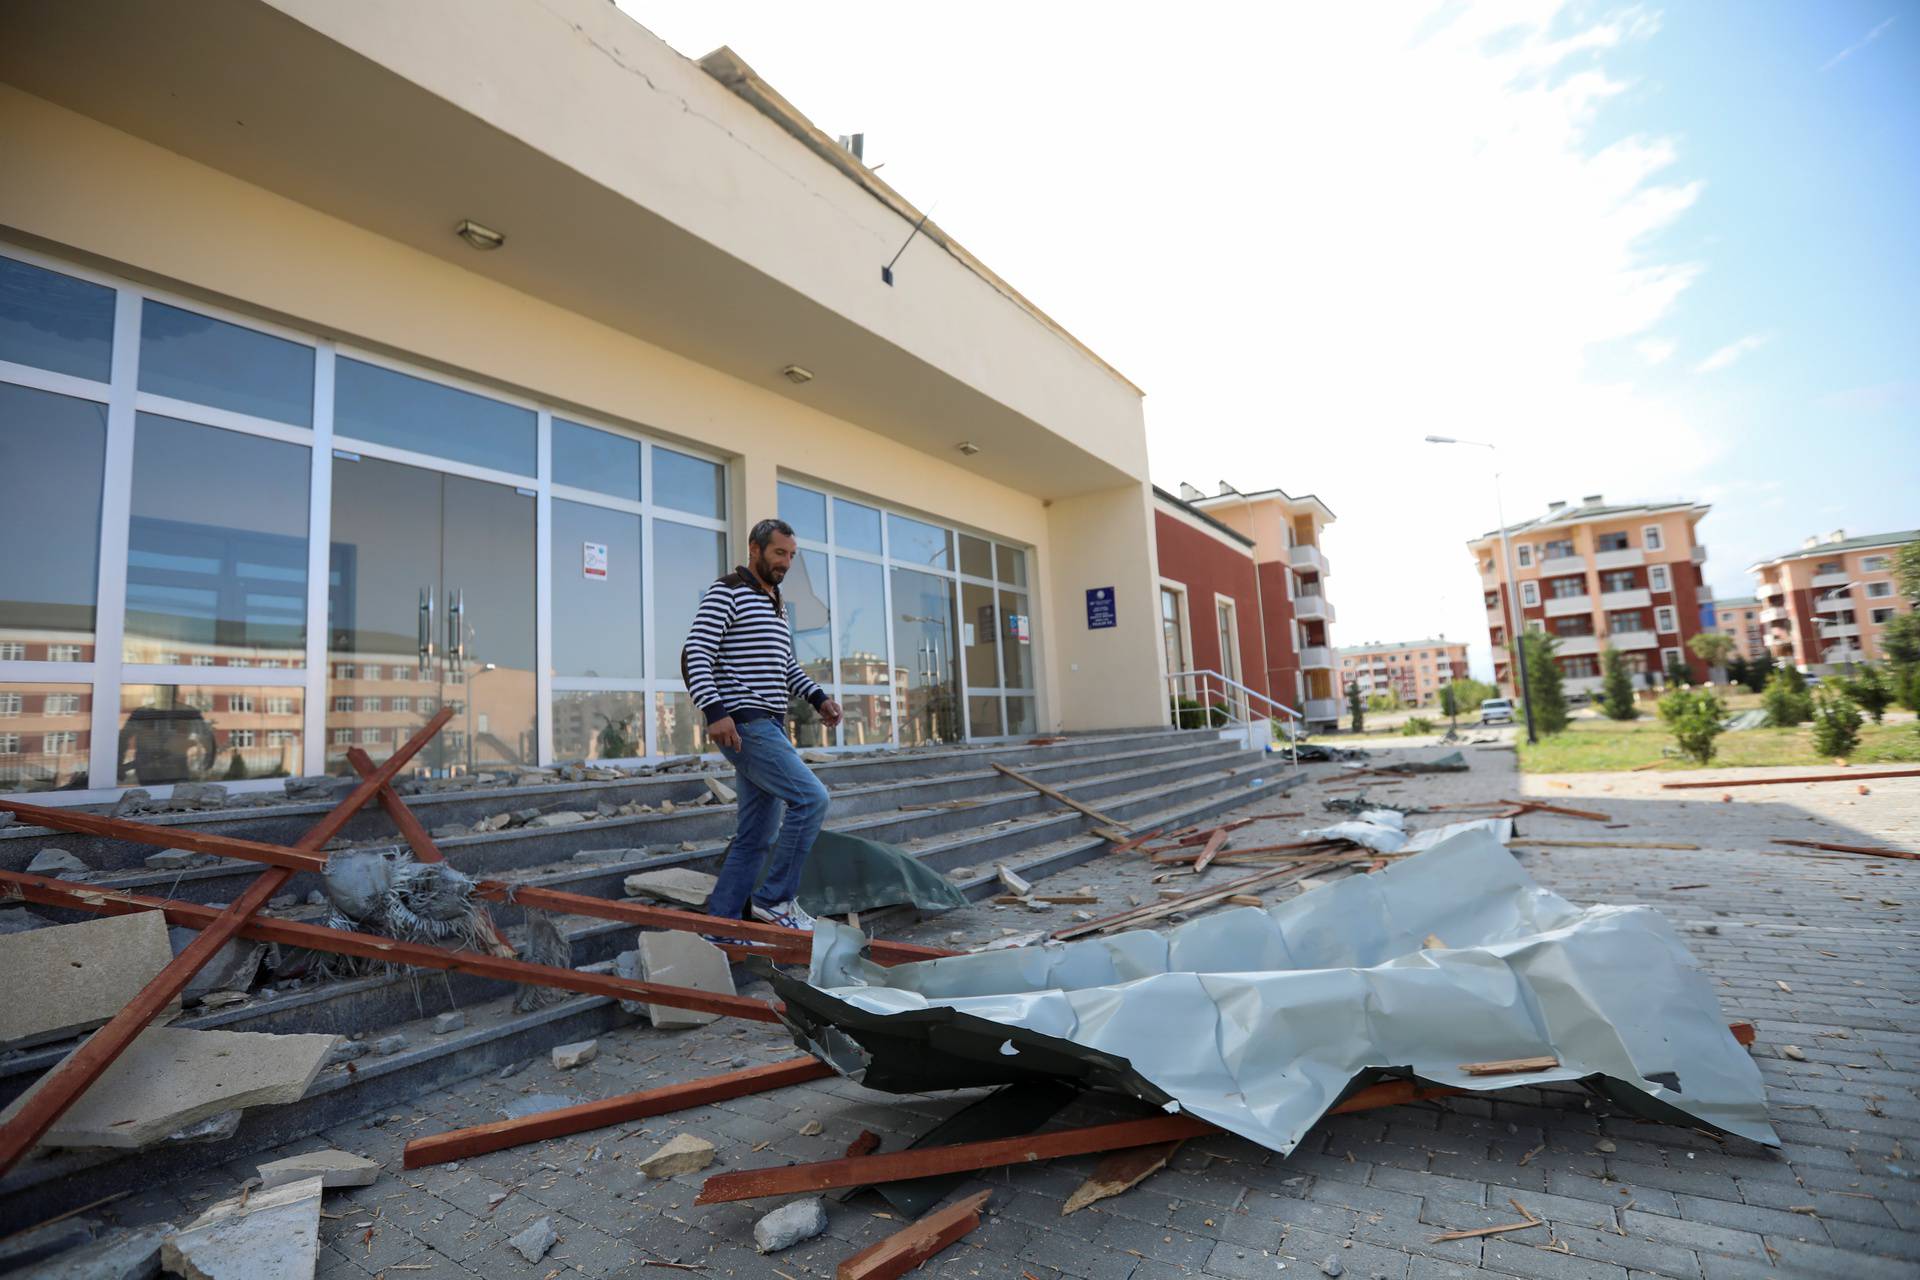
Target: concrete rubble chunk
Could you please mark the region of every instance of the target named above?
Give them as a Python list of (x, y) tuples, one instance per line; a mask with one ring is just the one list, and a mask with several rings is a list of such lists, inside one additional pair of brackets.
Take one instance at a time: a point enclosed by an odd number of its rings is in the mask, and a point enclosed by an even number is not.
[(552, 1065), (557, 1069), (571, 1069), (576, 1068), (594, 1060), (598, 1054), (597, 1040), (588, 1040), (553, 1047), (551, 1054)]
[[(225, 1110), (291, 1102), (303, 1097), (339, 1038), (330, 1034), (277, 1035), (154, 1026), (143, 1032), (43, 1137), (44, 1146), (139, 1149)], [(0, 1113), (0, 1124), (9, 1120), (41, 1087), (37, 1084)]]
[(174, 784), (171, 797), (166, 801), (164, 807), (174, 811), (184, 811), (204, 809), (218, 809), (224, 807), (227, 801), (227, 791), (223, 784), (210, 782), (204, 783), (183, 782)]
[(404, 1051), (407, 1047), (407, 1042), (404, 1035), (394, 1034), (377, 1039), (372, 1043), (371, 1052), (377, 1056), (389, 1056)]
[[(121, 817), (142, 812), (152, 806), (152, 797), (149, 791), (139, 788), (131, 788), (121, 793), (110, 813), (112, 817)], [(12, 815), (6, 815), (10, 820)]]
[(553, 1227), (550, 1217), (542, 1217), (508, 1239), (507, 1243), (529, 1263), (538, 1263), (558, 1239), (558, 1235)]
[(62, 1034), (97, 1025), (119, 1013), (173, 958), (164, 919), (159, 911), (103, 918), (0, 937), (0, 974), (4, 974), (9, 997), (0, 1001), (0, 1042)]
[(715, 1147), (710, 1141), (688, 1133), (681, 1133), (640, 1162), (639, 1169), (649, 1178), (662, 1179), (686, 1173), (696, 1172), (707, 1167), (715, 1158)]
[[(203, 1001), (212, 993), (222, 991), (244, 992), (253, 984), (267, 950), (267, 944), (236, 938), (223, 945), (214, 956), (190, 981), (181, 996), (188, 1003)], [(178, 955), (199, 936), (199, 931), (183, 927), (174, 927), (167, 930), (172, 955)]]
[(695, 907), (704, 906), (718, 878), (713, 875), (684, 868), (667, 868), (659, 870), (640, 872), (624, 877), (623, 886), (628, 897), (650, 897), (658, 900), (682, 903)]
[(235, 1109), (218, 1113), (168, 1135), (165, 1141), (169, 1143), (183, 1143), (223, 1141), (234, 1136), (242, 1118), (242, 1111)]
[(789, 1202), (756, 1221), (753, 1230), (756, 1249), (762, 1254), (777, 1252), (820, 1234), (827, 1229), (828, 1223), (823, 1203), (818, 1197)]
[(71, 853), (56, 847), (42, 847), (26, 866), (27, 873), (57, 878), (90, 874), (92, 869), (83, 861)]
[(1011, 892), (1023, 898), (1031, 892), (1031, 883), (1004, 865), (999, 865), (996, 869), (997, 876), (1001, 884)]
[(467, 1021), (464, 1011), (455, 1010), (438, 1015), (433, 1024), (433, 1032), (437, 1035), (442, 1035), (465, 1029)]
[(737, 798), (735, 791), (717, 778), (709, 777), (704, 781), (714, 800), (722, 804), (731, 804), (736, 802)]
[[(645, 981), (690, 988), (715, 994), (730, 995), (737, 994), (727, 953), (698, 935), (676, 931), (642, 932), (638, 938), (638, 977)], [(650, 1021), (655, 1028), (672, 1029), (706, 1025), (718, 1019), (718, 1014), (649, 1004), (645, 1007)], [(616, 973), (621, 971), (616, 959)]]
[(587, 815), (578, 811), (562, 810), (549, 813), (542, 813), (528, 821), (527, 826), (533, 828), (548, 828), (576, 824), (587, 820)]
[(318, 1233), (323, 1182), (316, 1176), (215, 1204), (185, 1229), (163, 1238), (162, 1265), (168, 1272), (192, 1280), (311, 1280), (318, 1262)]
[(379, 1162), (358, 1155), (333, 1149), (323, 1149), (258, 1165), (261, 1192), (308, 1178), (319, 1177), (324, 1188), (368, 1186), (376, 1182), (380, 1172)]
[(147, 1280), (160, 1274), (163, 1240), (177, 1230), (171, 1222), (159, 1222), (109, 1237), (59, 1255), (21, 1272), (8, 1272), (9, 1280)]
[(204, 855), (181, 849), (165, 849), (147, 856), (143, 862), (148, 868), (158, 870), (183, 870), (213, 861)]

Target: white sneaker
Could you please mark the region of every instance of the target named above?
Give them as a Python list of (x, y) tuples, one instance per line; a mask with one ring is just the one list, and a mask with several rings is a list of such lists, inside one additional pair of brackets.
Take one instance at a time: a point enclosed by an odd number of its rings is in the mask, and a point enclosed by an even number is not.
[(769, 907), (754, 903), (751, 908), (751, 914), (757, 920), (786, 928), (811, 932), (815, 923), (813, 918), (801, 908), (796, 900), (788, 900)]

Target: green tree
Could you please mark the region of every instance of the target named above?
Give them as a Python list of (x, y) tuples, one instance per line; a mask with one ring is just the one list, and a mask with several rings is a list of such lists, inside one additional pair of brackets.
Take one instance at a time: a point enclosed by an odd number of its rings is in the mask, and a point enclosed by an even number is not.
[(1687, 648), (1710, 667), (1725, 668), (1735, 653), (1736, 644), (1732, 636), (1717, 632), (1700, 632), (1687, 641)]
[(1822, 687), (1813, 697), (1813, 742), (1816, 752), (1823, 756), (1842, 758), (1849, 756), (1858, 746), (1862, 721), (1860, 711), (1846, 694), (1837, 689)]
[(1692, 673), (1684, 659), (1677, 654), (1668, 658), (1664, 671), (1665, 679), (1669, 687), (1682, 688), (1691, 686), (1693, 682)]
[(1763, 652), (1761, 656), (1750, 660), (1745, 664), (1743, 682), (1749, 691), (1757, 694), (1762, 692), (1777, 664), (1770, 652)]
[(1528, 631), (1521, 637), (1526, 671), (1525, 701), (1529, 705), (1536, 732), (1543, 736), (1550, 736), (1564, 731), (1569, 721), (1561, 674), (1554, 656), (1558, 640), (1544, 632)]
[(1886, 623), (1881, 633), (1880, 642), (1881, 649), (1890, 663), (1902, 667), (1920, 666), (1920, 611), (1897, 615)]
[(1438, 698), (1440, 712), (1448, 717), (1450, 722), (1457, 720), (1459, 705), (1453, 683), (1450, 682), (1440, 687)]
[(640, 755), (636, 731), (638, 727), (630, 718), (614, 719), (603, 712), (597, 713), (603, 724), (598, 732), (598, 754), (600, 759), (623, 759), (636, 757)]
[(1883, 722), (1885, 709), (1895, 700), (1895, 690), (1889, 679), (1876, 665), (1864, 665), (1856, 676), (1843, 682), (1842, 689), (1853, 702), (1877, 724)]
[(248, 769), (244, 759), (237, 749), (232, 754), (230, 764), (224, 776), (229, 780), (242, 780), (249, 777)]
[(1898, 590), (1910, 600), (1920, 603), (1920, 540), (1903, 545), (1894, 557), (1893, 573)]
[(1601, 703), (1602, 712), (1612, 720), (1623, 721), (1639, 718), (1640, 713), (1636, 701), (1632, 678), (1621, 653), (1609, 645), (1602, 653), (1603, 681)]
[(1795, 667), (1783, 666), (1775, 671), (1768, 681), (1762, 696), (1762, 705), (1766, 713), (1768, 727), (1793, 727), (1806, 721), (1812, 716), (1812, 704), (1804, 677)]
[(1658, 709), (1660, 716), (1674, 736), (1678, 747), (1685, 756), (1701, 764), (1710, 763), (1715, 753), (1715, 739), (1721, 731), (1726, 714), (1726, 704), (1709, 689), (1676, 688), (1661, 698)]
[(1451, 690), (1459, 713), (1469, 715), (1478, 709), (1479, 705), (1488, 698), (1499, 696), (1493, 685), (1470, 678), (1462, 677), (1450, 682), (1447, 687)]
[(1345, 691), (1350, 717), (1350, 732), (1361, 733), (1364, 729), (1366, 706), (1366, 699), (1356, 682), (1350, 682)]

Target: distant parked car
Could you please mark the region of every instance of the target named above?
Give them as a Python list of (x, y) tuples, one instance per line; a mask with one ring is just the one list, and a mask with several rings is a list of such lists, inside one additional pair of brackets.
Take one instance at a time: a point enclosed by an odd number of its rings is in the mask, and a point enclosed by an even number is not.
[(1480, 721), (1483, 725), (1502, 724), (1512, 724), (1514, 719), (1514, 709), (1512, 700), (1503, 698), (1483, 700), (1480, 706)]

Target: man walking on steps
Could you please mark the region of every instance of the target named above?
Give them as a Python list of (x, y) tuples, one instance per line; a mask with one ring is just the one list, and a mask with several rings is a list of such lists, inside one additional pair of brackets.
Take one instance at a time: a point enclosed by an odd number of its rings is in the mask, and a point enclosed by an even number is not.
[[(828, 728), (839, 724), (842, 709), (798, 665), (779, 588), (797, 553), (792, 527), (776, 518), (756, 523), (749, 536), (749, 563), (714, 581), (702, 598), (681, 655), (682, 674), (690, 695), (706, 716), (709, 736), (736, 770), (737, 831), (707, 904), (709, 915), (739, 920), (750, 899), (752, 919), (791, 928), (811, 929), (814, 921), (798, 905), (797, 894), (805, 859), (826, 817), (830, 796), (785, 735), (785, 722), (790, 696), (809, 700)], [(768, 865), (758, 891), (753, 888), (764, 861)]]

